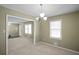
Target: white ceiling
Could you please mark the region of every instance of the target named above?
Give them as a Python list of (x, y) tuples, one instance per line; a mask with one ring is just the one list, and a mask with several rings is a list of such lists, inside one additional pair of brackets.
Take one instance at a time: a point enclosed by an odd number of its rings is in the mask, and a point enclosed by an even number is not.
[[(79, 5), (77, 4), (44, 4), (43, 6), (43, 10), (45, 13), (47, 17), (58, 15), (66, 13), (73, 12), (79, 10)], [(26, 14), (34, 17), (39, 17), (40, 11), (40, 4), (3, 4), (2, 6), (15, 10)]]
[(27, 20), (22, 19), (14, 17), (9, 17), (8, 20), (8, 22), (13, 23), (18, 23), (27, 22)]

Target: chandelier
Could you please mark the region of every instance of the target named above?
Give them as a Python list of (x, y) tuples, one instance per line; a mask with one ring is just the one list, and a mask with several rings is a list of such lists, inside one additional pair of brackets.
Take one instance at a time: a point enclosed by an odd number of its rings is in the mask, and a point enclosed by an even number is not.
[(43, 4), (40, 4), (41, 9), (40, 16), (41, 17), (37, 17), (36, 20), (39, 20), (39, 18), (46, 21), (47, 20), (47, 16), (46, 18), (44, 11), (43, 13)]

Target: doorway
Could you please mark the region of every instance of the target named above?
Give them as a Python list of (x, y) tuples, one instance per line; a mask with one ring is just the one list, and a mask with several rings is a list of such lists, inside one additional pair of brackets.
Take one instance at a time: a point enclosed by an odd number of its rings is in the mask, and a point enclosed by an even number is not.
[[(33, 22), (34, 23), (34, 28), (33, 28), (33, 42), (35, 44), (35, 41), (36, 40), (35, 37), (37, 36), (35, 34), (36, 32), (35, 32), (36, 30), (35, 30), (36, 29), (36, 21), (31, 19), (26, 19), (26, 18), (18, 17), (18, 16), (13, 16), (13, 15), (6, 15), (6, 52), (7, 56), (9, 51), (8, 51), (8, 44), (9, 43), (8, 40), (9, 40), (9, 38), (14, 38), (14, 37), (18, 37), (23, 34), (24, 31), (23, 32), (21, 32), (22, 31), (21, 29), (21, 27), (24, 27), (24, 26), (22, 26), (22, 23), (25, 23), (25, 22)], [(19, 19), (17, 21), (15, 21), (16, 19)], [(8, 27), (11, 26), (11, 28)], [(15, 20), (14, 19), (15, 19)], [(19, 20), (20, 20), (20, 21)], [(21, 26), (20, 25), (21, 25)], [(13, 26), (13, 27), (12, 27)], [(13, 29), (12, 28), (13, 28)], [(15, 28), (15, 29), (14, 28)], [(23, 28), (22, 28), (23, 29)], [(10, 30), (10, 31), (9, 31)], [(16, 34), (16, 35), (15, 34)]]

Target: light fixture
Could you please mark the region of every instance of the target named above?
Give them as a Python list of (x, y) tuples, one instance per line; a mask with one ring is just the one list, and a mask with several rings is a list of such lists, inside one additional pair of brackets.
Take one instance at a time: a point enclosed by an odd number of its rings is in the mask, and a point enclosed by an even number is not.
[(40, 17), (44, 17), (45, 15), (45, 13), (40, 13)]
[(43, 4), (40, 4), (41, 9), (40, 16), (40, 17), (37, 17), (36, 20), (40, 20), (38, 19), (41, 18), (41, 19), (46, 21), (47, 20), (47, 16), (46, 18), (44, 11), (43, 13)]
[(44, 19), (46, 22), (47, 18), (48, 17), (43, 17), (43, 21)]

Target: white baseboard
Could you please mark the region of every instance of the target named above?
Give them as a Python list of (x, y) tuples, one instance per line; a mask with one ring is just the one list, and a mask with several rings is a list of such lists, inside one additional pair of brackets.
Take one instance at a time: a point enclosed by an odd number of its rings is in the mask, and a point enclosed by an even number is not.
[(77, 51), (76, 51), (69, 49), (63, 47), (57, 46), (54, 45), (46, 42), (42, 42), (42, 41), (40, 42), (46, 45), (51, 46), (62, 49), (75, 53), (79, 54), (79, 52)]

